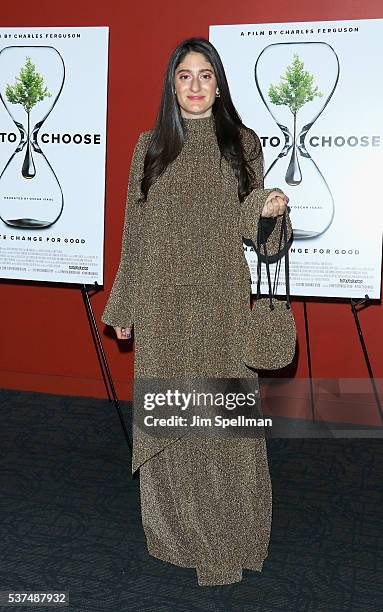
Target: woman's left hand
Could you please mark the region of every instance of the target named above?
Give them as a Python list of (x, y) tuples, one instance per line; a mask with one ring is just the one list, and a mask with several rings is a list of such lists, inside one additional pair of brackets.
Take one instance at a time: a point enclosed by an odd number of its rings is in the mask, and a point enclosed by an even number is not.
[(273, 190), (268, 196), (266, 200), (263, 208), (261, 213), (261, 217), (276, 217), (283, 214), (290, 199), (280, 190)]

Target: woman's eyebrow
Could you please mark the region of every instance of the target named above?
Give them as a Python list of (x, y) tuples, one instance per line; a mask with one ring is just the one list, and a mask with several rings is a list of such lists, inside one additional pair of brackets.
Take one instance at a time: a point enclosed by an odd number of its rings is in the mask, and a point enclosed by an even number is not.
[[(192, 70), (188, 69), (183, 69), (181, 68), (176, 70), (176, 73), (183, 72), (192, 72)], [(213, 73), (213, 70), (209, 68), (206, 68), (198, 70), (198, 72), (205, 72), (207, 71)]]

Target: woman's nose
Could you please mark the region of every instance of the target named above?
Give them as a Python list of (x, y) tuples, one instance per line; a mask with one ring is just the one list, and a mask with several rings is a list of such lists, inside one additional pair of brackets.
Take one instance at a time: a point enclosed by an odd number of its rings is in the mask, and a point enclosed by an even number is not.
[(199, 91), (200, 87), (200, 80), (195, 76), (192, 77), (191, 85), (191, 89), (194, 93), (195, 92)]

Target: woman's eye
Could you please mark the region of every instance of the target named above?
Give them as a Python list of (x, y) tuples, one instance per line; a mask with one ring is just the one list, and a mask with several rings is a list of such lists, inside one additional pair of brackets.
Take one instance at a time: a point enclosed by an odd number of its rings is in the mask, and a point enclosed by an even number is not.
[(211, 76), (210, 73), (206, 73), (201, 75), (203, 79), (208, 80), (212, 77)]
[(180, 75), (180, 79), (183, 80), (187, 79), (188, 77), (189, 79), (189, 75), (187, 74), (182, 74), (184, 75)]

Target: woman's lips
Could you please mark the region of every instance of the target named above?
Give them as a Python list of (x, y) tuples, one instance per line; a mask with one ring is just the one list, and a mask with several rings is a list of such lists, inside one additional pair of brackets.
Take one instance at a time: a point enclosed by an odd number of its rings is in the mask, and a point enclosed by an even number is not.
[(201, 100), (205, 97), (203, 96), (188, 96), (187, 95), (188, 99), (193, 100)]

